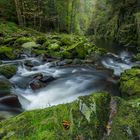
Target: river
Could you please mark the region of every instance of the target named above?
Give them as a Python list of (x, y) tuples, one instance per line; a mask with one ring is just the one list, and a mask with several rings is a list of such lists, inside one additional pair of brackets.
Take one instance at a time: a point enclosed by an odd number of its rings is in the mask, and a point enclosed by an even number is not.
[[(18, 96), (18, 98), (22, 107), (20, 109), (15, 107), (16, 108), (10, 108), (12, 107), (0, 105), (0, 114), (3, 118), (7, 118), (20, 113), (21, 112), (27, 110), (31, 110), (35, 109), (44, 108), (55, 105), (71, 102), (78, 98), (80, 96), (85, 96), (97, 91), (106, 91), (115, 96), (121, 96), (118, 86), (118, 79), (120, 75), (124, 70), (129, 69), (134, 66), (138, 64), (138, 62), (133, 62), (132, 60), (133, 54), (126, 50), (122, 49), (118, 51), (111, 51), (104, 56), (104, 57), (99, 60), (100, 64), (104, 68), (99, 69), (92, 64), (84, 65), (74, 65), (64, 66), (66, 65), (61, 66), (54, 62), (43, 62), (40, 58), (28, 57), (25, 56), (23, 59), (10, 61), (3, 61), (4, 65), (11, 63), (18, 65), (18, 70), (16, 74), (9, 80), (13, 84), (13, 88), (11, 90), (12, 93)], [(24, 65), (27, 60), (36, 65), (30, 68)], [(42, 79), (43, 86), (37, 83)], [(45, 83), (48, 78), (53, 78), (49, 82)], [(33, 87), (35, 83), (37, 86), (41, 86), (39, 88)], [(40, 77), (40, 79), (36, 78)]]

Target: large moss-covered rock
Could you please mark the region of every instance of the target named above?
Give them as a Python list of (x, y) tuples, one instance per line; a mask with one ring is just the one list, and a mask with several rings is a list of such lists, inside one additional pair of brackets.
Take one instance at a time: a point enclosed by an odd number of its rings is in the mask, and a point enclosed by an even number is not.
[(21, 45), (28, 42), (32, 42), (32, 39), (28, 37), (20, 37), (22, 38), (18, 38), (15, 42), (17, 45)]
[(10, 94), (10, 90), (12, 86), (11, 85), (11, 84), (5, 77), (0, 75), (0, 96), (4, 96), (8, 94)]
[(48, 39), (44, 36), (39, 36), (38, 38), (37, 36), (36, 43), (39, 44), (43, 45), (47, 40)]
[(6, 78), (10, 78), (16, 74), (17, 68), (15, 65), (10, 64), (8, 65), (4, 65), (0, 66), (0, 74), (5, 76)]
[(139, 140), (140, 138), (140, 98), (127, 101), (124, 100), (119, 98), (116, 98), (117, 104), (118, 105), (117, 110), (117, 114), (114, 116), (113, 121), (111, 133), (109, 137), (108, 136), (108, 140)]
[(123, 73), (122, 74), (120, 80), (120, 89), (122, 93), (122, 96), (125, 97), (131, 97), (129, 96), (134, 97), (140, 97), (140, 69), (138, 68), (133, 68), (129, 70), (127, 70)]
[(101, 139), (104, 133), (106, 124), (108, 119), (108, 115), (110, 99), (110, 95), (105, 93), (95, 93), (91, 95), (84, 97), (80, 97), (78, 100), (68, 104), (60, 105), (48, 108), (47, 109), (37, 110), (26, 112), (14, 118), (1, 122), (0, 123), (0, 138), (3, 139), (15, 140), (16, 139), (20, 140), (24, 139), (37, 140), (49, 139), (47, 140), (66, 140), (79, 139), (94, 140)]
[(30, 49), (39, 47), (39, 45), (34, 42), (27, 42), (23, 44), (22, 43), (22, 47), (25, 49)]
[(17, 54), (15, 54), (13, 48), (12, 48), (5, 46), (0, 46), (0, 59), (4, 59), (2, 60), (7, 59), (11, 60), (17, 58)]

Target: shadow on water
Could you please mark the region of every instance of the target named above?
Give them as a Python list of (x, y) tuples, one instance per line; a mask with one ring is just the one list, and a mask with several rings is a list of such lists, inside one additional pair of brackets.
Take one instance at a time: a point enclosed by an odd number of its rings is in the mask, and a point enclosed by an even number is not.
[(118, 54), (122, 51), (128, 51), (130, 54), (130, 52), (135, 53), (137, 52), (137, 47), (136, 46), (128, 45), (130, 46), (126, 46), (116, 43), (118, 42), (103, 39), (97, 39), (95, 42), (96, 46), (102, 48), (106, 49), (107, 51), (113, 53)]

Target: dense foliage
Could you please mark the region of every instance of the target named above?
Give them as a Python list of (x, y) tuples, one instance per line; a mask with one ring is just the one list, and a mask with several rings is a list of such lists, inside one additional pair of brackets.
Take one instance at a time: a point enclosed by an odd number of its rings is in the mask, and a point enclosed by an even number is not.
[[(0, 1), (0, 7), (2, 7), (0, 10), (1, 16), (6, 19), (13, 21), (18, 21), (20, 25), (24, 26), (28, 26), (33, 28), (44, 32), (47, 31), (64, 32), (69, 33), (73, 32), (83, 34), (93, 34), (93, 32), (97, 39), (102, 37), (106, 39), (111, 39), (116, 41), (127, 46), (131, 46), (139, 44), (140, 24), (140, 2), (137, 0), (121, 0), (117, 1), (117, 0), (113, 1), (109, 0), (74, 0), (76, 1), (70, 0), (65, 1), (61, 0), (41, 0), (43, 1), (35, 0), (10, 0), (7, 4), (7, 0)], [(16, 12), (17, 14), (17, 18), (15, 18)]]

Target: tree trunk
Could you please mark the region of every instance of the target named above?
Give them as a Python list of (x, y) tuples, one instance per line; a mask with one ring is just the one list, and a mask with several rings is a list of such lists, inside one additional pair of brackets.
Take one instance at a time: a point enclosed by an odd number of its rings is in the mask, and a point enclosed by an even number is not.
[(17, 14), (18, 22), (20, 26), (23, 26), (24, 25), (21, 12), (19, 2), (18, 0), (14, 0), (15, 4), (15, 6)]

